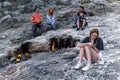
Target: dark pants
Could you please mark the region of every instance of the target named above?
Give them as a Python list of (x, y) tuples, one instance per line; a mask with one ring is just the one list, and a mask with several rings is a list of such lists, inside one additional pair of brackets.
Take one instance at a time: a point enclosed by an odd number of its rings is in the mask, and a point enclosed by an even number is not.
[[(80, 22), (79, 25), (81, 28), (83, 24), (83, 21), (78, 21)], [(88, 24), (86, 21), (85, 24), (83, 27), (87, 26)]]
[(36, 37), (36, 34), (37, 28), (41, 28), (42, 33), (44, 31), (43, 24), (41, 23), (38, 24), (33, 24), (32, 29), (32, 38)]

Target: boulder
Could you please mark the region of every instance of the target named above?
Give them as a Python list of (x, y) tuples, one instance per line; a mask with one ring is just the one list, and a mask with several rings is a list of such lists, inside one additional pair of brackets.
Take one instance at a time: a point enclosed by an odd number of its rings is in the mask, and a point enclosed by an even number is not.
[(3, 17), (2, 17), (0, 21), (0, 23), (1, 23), (7, 20), (8, 19), (12, 18), (12, 16), (11, 15), (7, 15)]
[[(23, 42), (23, 44), (30, 43), (31, 43), (29, 48), (29, 52), (32, 53), (38, 52), (51, 51), (50, 46), (51, 48), (50, 41), (51, 39), (55, 37), (57, 38), (61, 38), (64, 36), (62, 35), (68, 34), (65, 36), (71, 35), (73, 38), (73, 40), (76, 40), (76, 38), (81, 38), (79, 39), (83, 38), (79, 35), (77, 35), (77, 33), (73, 31), (70, 30), (72, 29), (68, 30), (62, 30), (64, 32), (60, 33), (61, 31), (61, 30), (55, 31), (49, 31), (45, 34), (41, 34), (44, 36), (39, 36), (33, 39), (29, 40), (28, 40), (24, 42), (24, 40), (28, 38), (28, 35), (30, 38), (30, 33), (31, 33), (27, 28), (27, 27), (25, 28), (21, 28), (15, 31), (13, 31), (12, 32), (13, 33), (8, 33), (10, 32), (12, 31), (10, 31), (6, 31), (8, 32), (6, 33), (0, 35), (6, 35), (2, 37), (6, 39), (7, 37), (11, 43), (18, 43)], [(79, 54), (79, 49), (77, 48), (71, 48), (67, 49), (67, 53), (68, 52), (70, 51), (74, 53), (70, 55), (74, 57), (75, 55), (76, 53), (76, 55)], [(16, 49), (20, 49), (20, 46), (15, 47), (13, 50), (12, 48), (12, 51), (13, 53)], [(29, 31), (24, 31), (24, 29), (27, 30)], [(6, 47), (5, 45), (4, 48)], [(20, 45), (22, 45), (21, 43)]]
[(27, 42), (31, 42), (31, 45), (29, 50), (31, 51), (29, 52), (33, 52), (44, 51), (50, 51), (50, 45), (48, 44), (50, 44), (48, 39), (44, 36), (40, 36), (42, 37), (38, 37)]

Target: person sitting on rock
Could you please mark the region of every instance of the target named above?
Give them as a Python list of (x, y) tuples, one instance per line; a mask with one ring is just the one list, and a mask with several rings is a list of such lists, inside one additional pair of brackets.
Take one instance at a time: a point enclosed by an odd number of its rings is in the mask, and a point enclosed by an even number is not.
[(80, 30), (80, 27), (82, 31), (84, 28), (87, 24), (86, 19), (83, 13), (84, 12), (80, 12), (77, 20), (77, 30)]
[[(87, 15), (86, 11), (85, 11), (83, 6), (80, 6), (80, 7), (79, 11), (76, 12), (73, 17), (73, 23), (77, 24), (72, 26), (74, 27), (72, 28), (76, 28), (76, 26), (78, 31), (80, 29), (80, 25), (79, 27), (80, 23), (78, 20), (80, 16), (80, 13), (83, 13), (83, 17), (86, 19), (86, 15)], [(76, 14), (77, 14), (77, 15), (76, 16)], [(85, 21), (86, 21), (87, 20), (85, 20)], [(86, 24), (87, 26), (87, 23)], [(83, 25), (84, 27), (84, 24)], [(83, 29), (83, 28), (82, 27), (82, 29)]]
[(48, 25), (52, 25), (52, 26), (54, 30), (56, 29), (55, 24), (55, 17), (53, 8), (49, 8), (46, 18), (46, 22)]
[(42, 30), (40, 31), (44, 31), (42, 21), (42, 15), (39, 10), (40, 9), (36, 7), (35, 10), (35, 14), (34, 12), (31, 16), (31, 22), (33, 23), (32, 30), (32, 38), (36, 37), (36, 34), (37, 28), (41, 28)]
[(87, 15), (87, 12), (85, 11), (83, 6), (80, 6), (80, 9), (77, 15), (80, 16), (78, 15), (82, 12), (84, 17), (88, 16)]
[(104, 50), (103, 43), (103, 42), (102, 38), (99, 37), (99, 33), (98, 29), (92, 29), (90, 33), (90, 36), (83, 39), (84, 40), (80, 42), (82, 43), (77, 44), (77, 47), (80, 47), (80, 56), (79, 60), (77, 64), (74, 68), (76, 69), (80, 69), (82, 66), (82, 61), (84, 56), (87, 61), (87, 65), (83, 68), (81, 69), (85, 71), (90, 69), (91, 67), (92, 69), (92, 63), (93, 63), (99, 60), (100, 57), (99, 56), (100, 50)]

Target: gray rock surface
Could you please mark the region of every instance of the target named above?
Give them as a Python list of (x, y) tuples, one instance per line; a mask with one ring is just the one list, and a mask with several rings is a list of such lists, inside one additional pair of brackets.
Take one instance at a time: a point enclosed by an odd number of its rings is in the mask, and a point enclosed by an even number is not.
[(105, 0), (94, 0), (92, 1), (96, 4), (100, 4), (104, 5), (108, 2)]
[(7, 15), (3, 17), (2, 17), (0, 21), (0, 23), (1, 23), (8, 19), (12, 18), (11, 15)]
[[(43, 13), (43, 19), (45, 22), (46, 9), (51, 6), (53, 5), (55, 8), (55, 12), (57, 20), (57, 23), (59, 23), (60, 28), (55, 31), (51, 30), (45, 32), (39, 36), (34, 39), (31, 39), (31, 24), (29, 20), (31, 13), (26, 13), (22, 14), (20, 13), (23, 9), (24, 11), (24, 6), (26, 6), (30, 3), (25, 0), (28, 4), (22, 3), (23, 2), (18, 3), (17, 8), (16, 13), (15, 15), (13, 10), (6, 10), (12, 15), (12, 19), (8, 19), (5, 23), (0, 25), (0, 76), (0, 80), (53, 80), (120, 80), (120, 62), (119, 64), (120, 58), (120, 39), (119, 35), (120, 31), (120, 11), (119, 9), (120, 5), (120, 1), (116, 0), (105, 0), (112, 3), (107, 3), (104, 5), (97, 5), (92, 3), (94, 2), (87, 2), (81, 3), (81, 0), (70, 0), (72, 1), (64, 0), (55, 0), (57, 1), (49, 0), (40, 0), (42, 4), (35, 4), (39, 6), (40, 6), (41, 13)], [(105, 62), (106, 63), (102, 64), (97, 63), (93, 64), (93, 68), (89, 70), (84, 72), (80, 70), (75, 70), (72, 68), (77, 62), (79, 58), (79, 48), (62, 49), (53, 51), (48, 51), (49, 52), (44, 51), (47, 49), (48, 50), (48, 46), (45, 44), (49, 44), (49, 39), (56, 36), (60, 37), (60, 36), (64, 34), (71, 35), (75, 38), (82, 40), (84, 37), (89, 35), (89, 31), (94, 28), (98, 28), (100, 32), (100, 36), (103, 38), (105, 49), (103, 52), (103, 58)], [(11, 47), (10, 50), (15, 49), (17, 44), (17, 48), (21, 43), (29, 41), (33, 42), (33, 44), (31, 50), (33, 50), (32, 58), (26, 61), (21, 62), (16, 64), (10, 63), (10, 61), (4, 56), (6, 56), (6, 52), (8, 47)], [(80, 4), (84, 5), (86, 10), (95, 14), (94, 16), (89, 16), (88, 15), (87, 20), (89, 24), (85, 30), (83, 31), (77, 31), (74, 29), (72, 29), (71, 20), (72, 10), (77, 9), (78, 9)], [(71, 54), (73, 57), (73, 54), (78, 55), (77, 57), (68, 59), (63, 59), (63, 56), (71, 57)], [(4, 16), (5, 8), (2, 8), (0, 11), (1, 11), (0, 15), (0, 19)], [(10, 0), (12, 5), (13, 5), (14, 1), (15, 0)], [(85, 66), (86, 62), (87, 61), (83, 60)], [(41, 50), (45, 52), (37, 52), (37, 51), (41, 51)], [(62, 3), (56, 3), (60, 1)], [(55, 4), (60, 4), (58, 5)]]
[(6, 1), (3, 3), (3, 7), (12, 6), (12, 4)]
[(64, 60), (65, 59), (71, 59), (76, 57), (78, 55), (74, 52), (66, 52), (62, 54)]

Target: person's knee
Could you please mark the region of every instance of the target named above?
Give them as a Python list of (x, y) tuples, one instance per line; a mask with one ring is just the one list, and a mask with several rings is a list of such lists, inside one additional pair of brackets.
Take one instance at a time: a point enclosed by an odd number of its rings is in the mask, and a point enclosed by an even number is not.
[(85, 46), (85, 49), (90, 49), (90, 46)]

